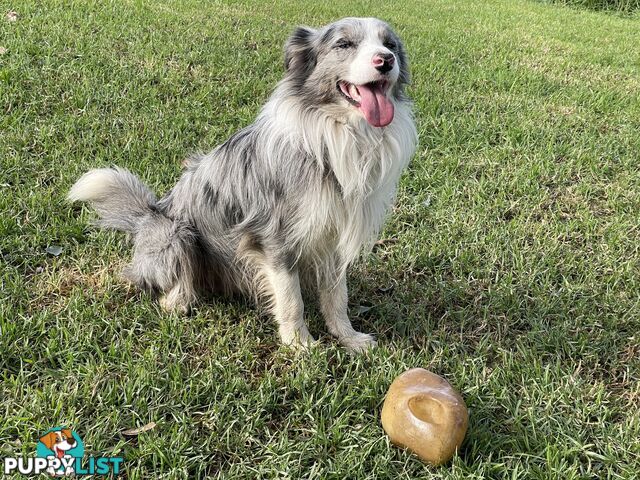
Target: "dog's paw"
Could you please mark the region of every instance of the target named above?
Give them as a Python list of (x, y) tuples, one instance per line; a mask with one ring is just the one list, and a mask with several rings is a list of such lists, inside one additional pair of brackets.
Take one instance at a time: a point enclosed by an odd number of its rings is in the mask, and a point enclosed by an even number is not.
[(185, 315), (189, 313), (190, 309), (189, 305), (174, 298), (169, 294), (165, 294), (167, 295), (162, 295), (159, 299), (159, 304), (162, 309), (168, 313), (176, 313)]
[(373, 348), (378, 344), (375, 339), (372, 335), (358, 332), (353, 335), (339, 338), (339, 342), (351, 353), (361, 353)]
[(288, 348), (296, 352), (304, 352), (309, 350), (316, 342), (313, 336), (305, 329), (293, 332), (281, 332), (280, 334), (283, 345)]

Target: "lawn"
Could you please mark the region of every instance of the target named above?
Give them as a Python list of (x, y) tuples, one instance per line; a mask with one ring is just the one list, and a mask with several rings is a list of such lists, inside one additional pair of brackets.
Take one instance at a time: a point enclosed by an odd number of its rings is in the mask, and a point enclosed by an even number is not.
[[(55, 425), (69, 425), (81, 435), (91, 456), (123, 456), (126, 479), (246, 478), (633, 479), (640, 475), (640, 50), (638, 46), (640, 19), (524, 1), (291, 2), (83, 1), (0, 0), (0, 295), (0, 456), (34, 455), (38, 436)], [(87, 168), (117, 164), (135, 171), (159, 193), (167, 192), (179, 176), (182, 159), (192, 151), (209, 149), (252, 120), (282, 74), (282, 43), (297, 24), (321, 25), (344, 16), (377, 16), (390, 22), (404, 39), (412, 62), (414, 102), (421, 145), (401, 183), (397, 202), (376, 249), (351, 269), (349, 279), (351, 310), (355, 326), (378, 335), (379, 348), (367, 355), (351, 357), (329, 337), (313, 304), (306, 315), (320, 346), (300, 356), (278, 346), (276, 329), (268, 316), (248, 303), (218, 299), (199, 306), (191, 316), (166, 315), (152, 298), (129, 287), (119, 274), (131, 252), (123, 236), (91, 228), (92, 210), (64, 202), (67, 189)], [(459, 454), (445, 467), (433, 468), (389, 444), (378, 421), (384, 394), (395, 375), (419, 365), (446, 377), (462, 394), (470, 410), (469, 431)], [(135, 436), (123, 436), (122, 431), (154, 422), (156, 427)]]

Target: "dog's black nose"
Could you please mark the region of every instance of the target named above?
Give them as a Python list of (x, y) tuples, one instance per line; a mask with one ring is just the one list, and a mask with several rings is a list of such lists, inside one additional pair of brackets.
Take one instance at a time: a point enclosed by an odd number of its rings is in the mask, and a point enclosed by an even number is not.
[(391, 53), (379, 53), (373, 56), (372, 62), (374, 66), (378, 71), (382, 73), (386, 73), (390, 71), (393, 67), (395, 62), (395, 56)]

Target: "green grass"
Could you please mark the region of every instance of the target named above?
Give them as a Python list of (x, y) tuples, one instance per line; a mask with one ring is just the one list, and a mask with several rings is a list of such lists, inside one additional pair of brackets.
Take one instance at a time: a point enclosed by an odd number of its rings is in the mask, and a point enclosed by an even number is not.
[(588, 8), (588, 9), (625, 14), (632, 14), (640, 10), (640, 0), (541, 0), (550, 3), (555, 3), (573, 7)]
[[(638, 20), (521, 1), (445, 1), (297, 3), (163, 1), (72, 2), (0, 1), (0, 66), (0, 455), (33, 455), (38, 435), (54, 425), (69, 424), (83, 437), (89, 455), (124, 455), (127, 479), (245, 478), (634, 479), (640, 473), (640, 100)], [(397, 204), (382, 236), (392, 239), (351, 270), (349, 281), (355, 325), (378, 334), (380, 348), (368, 356), (350, 357), (327, 336), (315, 308), (307, 310), (312, 332), (322, 339), (318, 349), (298, 357), (279, 347), (273, 322), (248, 304), (215, 299), (186, 318), (163, 314), (151, 298), (132, 289), (118, 276), (131, 251), (122, 236), (90, 228), (91, 210), (66, 204), (64, 195), (74, 180), (90, 167), (117, 164), (137, 172), (160, 193), (166, 192), (180, 175), (180, 161), (193, 150), (211, 148), (252, 120), (282, 73), (281, 45), (296, 24), (320, 25), (346, 15), (375, 15), (391, 22), (405, 40), (413, 65), (412, 95), (420, 134), (419, 150), (402, 180)], [(470, 427), (462, 449), (449, 465), (434, 469), (389, 444), (378, 419), (385, 392), (395, 376), (413, 366), (423, 366), (447, 378), (462, 393), (470, 410)], [(123, 437), (121, 431), (153, 421), (157, 427), (134, 438)], [(45, 253), (54, 244), (63, 248), (58, 257)], [(19, 12), (17, 22), (5, 20), (9, 9)], [(359, 304), (374, 307), (358, 316)]]

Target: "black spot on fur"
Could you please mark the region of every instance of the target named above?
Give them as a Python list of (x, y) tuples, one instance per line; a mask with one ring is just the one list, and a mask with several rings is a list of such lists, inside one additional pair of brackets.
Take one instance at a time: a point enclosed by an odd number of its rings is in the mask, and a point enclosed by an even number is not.
[(250, 128), (244, 128), (231, 136), (220, 148), (231, 154), (238, 154), (247, 151), (252, 151), (255, 144), (253, 132)]
[(296, 257), (294, 253), (290, 250), (286, 250), (276, 257), (276, 268), (283, 269), (288, 271), (292, 271), (296, 265)]
[(291, 243), (287, 237), (286, 231), (283, 229), (277, 232), (273, 237), (269, 238), (269, 241), (263, 240), (263, 249), (271, 260), (274, 268), (281, 270), (291, 271), (295, 269), (297, 262), (297, 257), (295, 253), (298, 247), (297, 245), (291, 245)]
[(277, 202), (283, 199), (285, 195), (284, 187), (281, 182), (276, 179), (270, 179), (267, 184), (267, 191), (269, 191), (273, 199)]
[(321, 38), (320, 43), (323, 44), (328, 44), (333, 36), (336, 30), (336, 26), (331, 26), (324, 32)]
[(203, 187), (203, 192), (204, 198), (207, 203), (212, 206), (216, 204), (218, 200), (219, 195), (217, 191), (213, 189), (213, 188), (209, 182), (206, 182)]
[(243, 177), (245, 180), (248, 175), (255, 157), (256, 145), (256, 140), (254, 131), (250, 128), (246, 128), (241, 130), (228, 139), (220, 148), (225, 155), (236, 157), (241, 162)]
[(234, 203), (229, 203), (225, 205), (224, 211), (224, 215), (228, 222), (232, 225), (236, 225), (242, 222), (244, 218), (244, 214), (241, 207)]
[(241, 158), (241, 160), (243, 168), (243, 178), (246, 182), (246, 179), (249, 174), (251, 163), (253, 157), (249, 156), (245, 156)]

